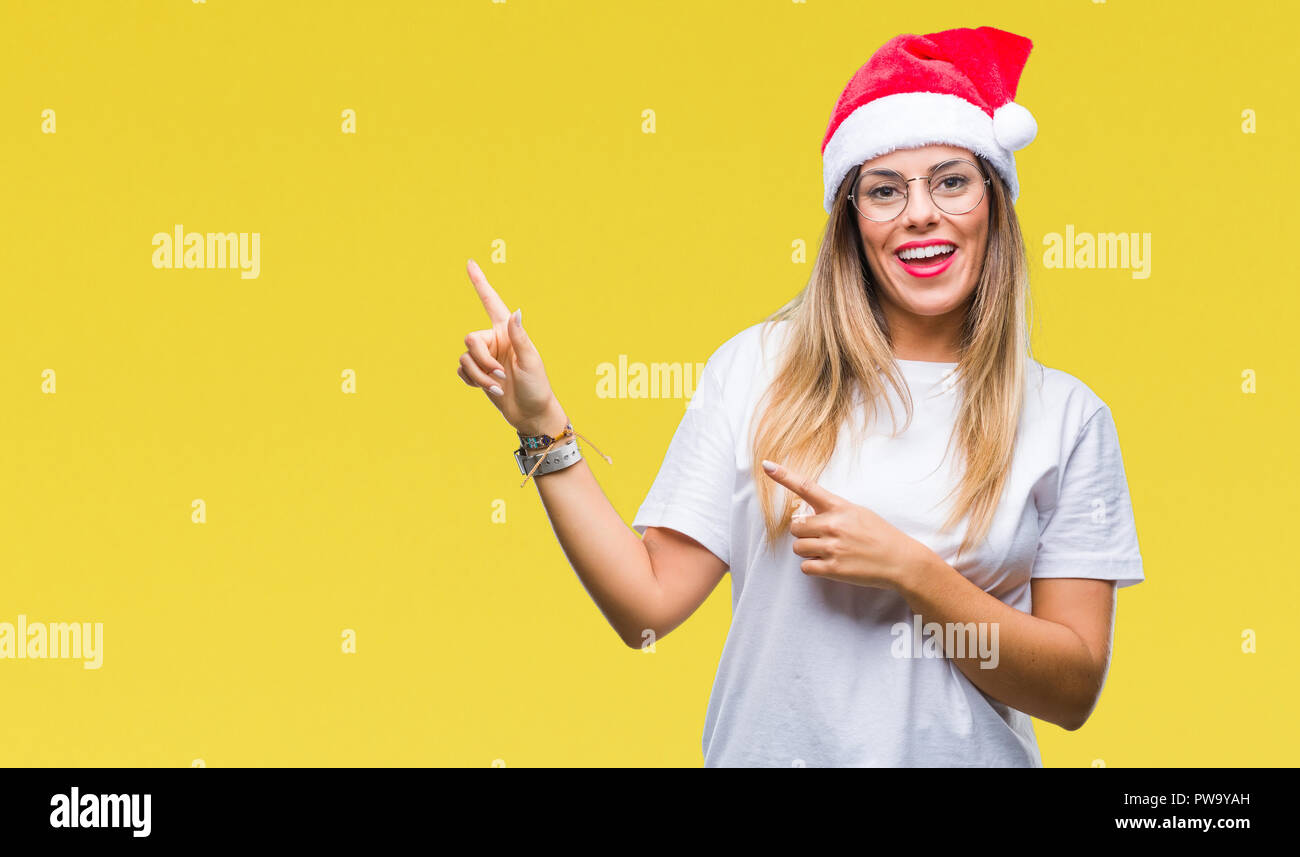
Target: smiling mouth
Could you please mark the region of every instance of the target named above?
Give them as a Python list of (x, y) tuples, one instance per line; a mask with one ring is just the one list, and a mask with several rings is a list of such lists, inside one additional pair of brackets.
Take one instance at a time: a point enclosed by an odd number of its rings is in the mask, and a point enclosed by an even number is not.
[[(913, 252), (903, 251), (909, 255), (916, 254), (917, 258), (908, 259), (896, 252), (894, 256), (903, 272), (913, 278), (926, 280), (940, 276), (950, 269), (958, 249), (955, 245), (950, 243), (942, 247), (942, 252), (935, 252), (930, 247), (924, 248), (913, 248)], [(932, 253), (934, 255), (921, 255), (922, 252)], [(937, 249), (941, 245), (931, 245)]]
[(911, 256), (911, 252), (906, 256), (898, 252), (894, 254), (905, 266), (923, 268), (939, 265), (949, 260), (957, 248), (951, 244), (939, 249), (943, 252), (937, 252), (925, 247), (922, 252), (932, 253), (934, 255), (918, 256)]

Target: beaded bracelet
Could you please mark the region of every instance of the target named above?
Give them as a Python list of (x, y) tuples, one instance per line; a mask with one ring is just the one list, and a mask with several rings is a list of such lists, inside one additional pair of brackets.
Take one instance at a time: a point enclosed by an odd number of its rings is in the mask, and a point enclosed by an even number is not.
[[(534, 435), (524, 435), (523, 433), (517, 432), (523, 446), (527, 450), (533, 450), (545, 448), (550, 446), (558, 439), (546, 434)], [(572, 423), (567, 421), (564, 431), (568, 432), (572, 431)], [(560, 437), (566, 436), (563, 432)]]
[[(525, 449), (541, 449), (541, 453), (533, 467), (529, 470), (520, 486), (522, 488), (545, 459), (545, 453), (549, 452), (555, 445), (569, 438), (581, 438), (590, 444), (590, 440), (573, 429), (570, 421), (561, 433), (554, 437), (544, 435), (527, 436), (517, 432), (522, 442), (521, 451)], [(595, 445), (591, 444), (593, 449), (611, 465), (612, 459), (599, 450)], [(538, 446), (532, 446), (533, 442), (537, 442)]]

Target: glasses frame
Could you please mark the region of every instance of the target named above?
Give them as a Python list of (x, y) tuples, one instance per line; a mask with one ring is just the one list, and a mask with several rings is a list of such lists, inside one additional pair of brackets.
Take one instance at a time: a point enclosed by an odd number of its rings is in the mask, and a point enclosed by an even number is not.
[[(936, 165), (927, 175), (910, 178), (906, 178), (896, 171), (884, 169), (878, 171), (882, 173), (890, 173), (903, 181), (904, 193), (903, 205), (894, 215), (883, 220), (878, 220), (863, 213), (857, 204), (857, 194), (858, 184), (862, 174), (862, 164), (857, 167), (848, 197), (850, 204), (859, 215), (872, 222), (882, 223), (890, 222), (906, 211), (910, 200), (910, 182), (918, 180), (926, 180), (926, 192), (930, 194), (931, 201), (937, 209), (951, 216), (961, 216), (974, 210), (983, 200), (987, 193), (986, 188), (991, 182), (991, 178), (987, 176), (980, 165), (965, 158), (953, 158)], [(971, 207), (963, 212), (950, 212), (938, 203), (934, 197), (930, 183), (938, 171), (944, 167), (955, 162), (969, 163), (984, 178), (981, 187), (981, 195)], [(876, 167), (869, 172), (877, 172)]]

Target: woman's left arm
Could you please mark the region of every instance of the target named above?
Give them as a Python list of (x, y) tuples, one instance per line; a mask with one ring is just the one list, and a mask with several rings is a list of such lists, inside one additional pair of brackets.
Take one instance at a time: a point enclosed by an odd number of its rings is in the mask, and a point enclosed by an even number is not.
[(928, 548), (897, 580), (894, 587), (924, 623), (994, 623), (984, 627), (996, 628), (996, 666), (984, 669), (977, 650), (962, 658), (945, 652), (969, 680), (988, 696), (1016, 709), (1073, 731), (1084, 725), (1099, 699), (1109, 666), (1116, 598), (1116, 581), (1084, 578), (1038, 578), (1031, 581), (1032, 614), (1012, 607), (979, 588)]
[[(763, 463), (767, 475), (805, 500), (815, 514), (796, 517), (790, 528), (794, 553), (805, 558), (800, 566), (804, 574), (897, 591), (921, 619), (922, 628), (931, 621), (943, 629), (944, 652), (983, 693), (1007, 705), (1071, 731), (1082, 726), (1097, 703), (1109, 665), (1115, 607), (1116, 581), (1084, 578), (1031, 578), (1032, 614), (1016, 609), (978, 587), (923, 543), (907, 535), (870, 510), (831, 493), (812, 480), (772, 462)], [(978, 645), (970, 656), (956, 657), (947, 648), (947, 628), (971, 623), (984, 627), (995, 644), (996, 661), (981, 661)]]

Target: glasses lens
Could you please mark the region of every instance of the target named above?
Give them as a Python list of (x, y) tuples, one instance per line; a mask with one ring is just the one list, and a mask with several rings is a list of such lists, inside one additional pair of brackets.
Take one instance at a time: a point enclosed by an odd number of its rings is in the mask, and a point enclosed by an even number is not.
[(975, 165), (965, 160), (956, 160), (945, 163), (936, 169), (930, 180), (930, 191), (935, 204), (944, 211), (950, 214), (964, 214), (975, 208), (981, 201), (984, 191), (984, 177)]
[(890, 220), (903, 210), (907, 197), (906, 182), (897, 174), (886, 172), (871, 172), (863, 174), (859, 179), (853, 201), (860, 214), (870, 220), (881, 221)]

